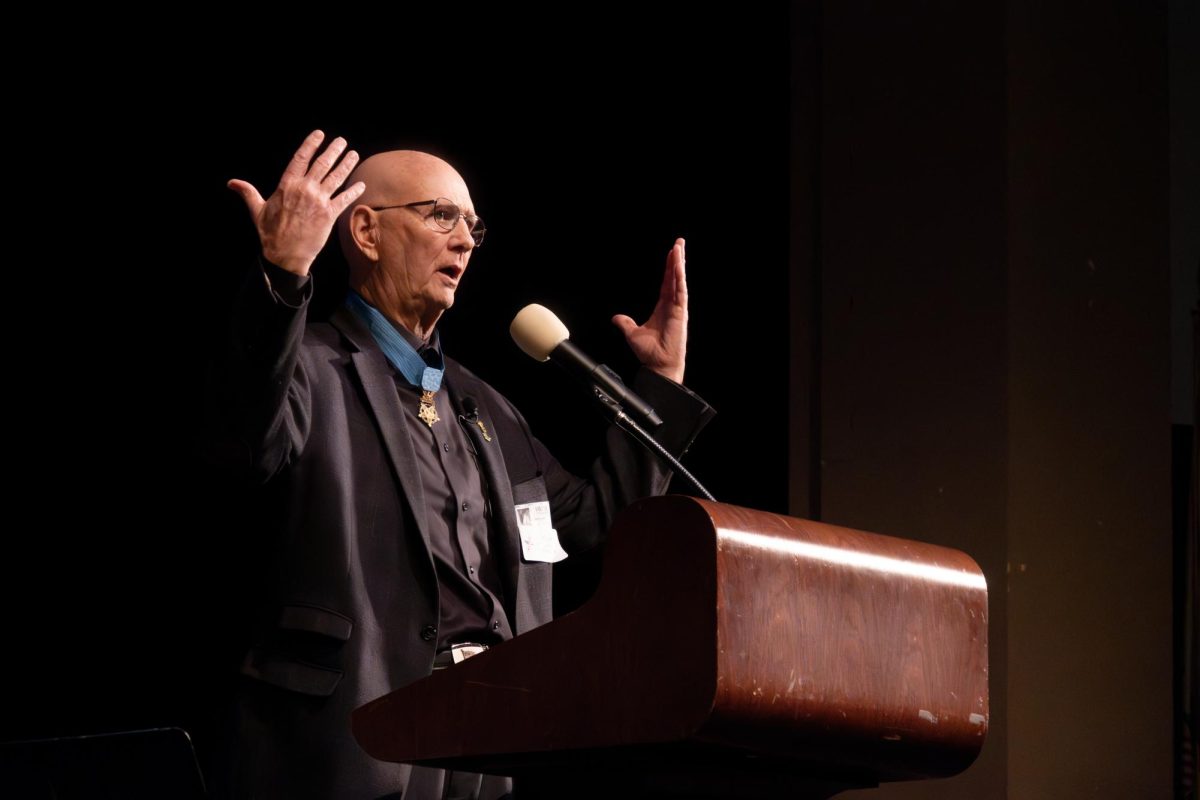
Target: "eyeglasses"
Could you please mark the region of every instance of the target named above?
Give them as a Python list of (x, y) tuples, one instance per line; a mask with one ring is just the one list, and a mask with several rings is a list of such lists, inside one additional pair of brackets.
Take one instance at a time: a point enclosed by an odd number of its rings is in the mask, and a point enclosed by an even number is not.
[(425, 218), (427, 222), (431, 220), (441, 229), (448, 232), (454, 230), (461, 218), (465, 221), (476, 248), (482, 244), (486, 231), (486, 226), (480, 218), (473, 214), (464, 214), (457, 205), (444, 198), (438, 198), (434, 200), (419, 201), (406, 204), (372, 207), (372, 210), (379, 211), (401, 208), (414, 208), (426, 205), (432, 205), (433, 209)]

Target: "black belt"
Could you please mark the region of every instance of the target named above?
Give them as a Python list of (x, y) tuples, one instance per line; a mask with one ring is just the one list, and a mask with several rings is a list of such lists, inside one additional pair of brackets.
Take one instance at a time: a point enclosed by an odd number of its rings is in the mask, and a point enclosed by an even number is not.
[(463, 661), (488, 649), (488, 646), (475, 643), (464, 643), (454, 645), (448, 650), (436, 654), (433, 666), (434, 670), (447, 668)]

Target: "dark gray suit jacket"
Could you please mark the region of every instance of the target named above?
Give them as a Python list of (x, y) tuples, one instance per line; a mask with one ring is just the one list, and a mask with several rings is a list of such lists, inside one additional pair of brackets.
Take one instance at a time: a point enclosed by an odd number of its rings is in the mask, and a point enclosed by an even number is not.
[[(232, 343), (220, 386), (225, 434), (236, 470), (264, 484), (277, 526), (269, 532), (272, 565), (265, 575), (255, 640), (243, 663), (244, 685), (238, 708), (231, 772), (238, 796), (305, 798), (381, 797), (405, 789), (404, 798), (421, 798), (441, 779), (407, 767), (375, 761), (360, 751), (348, 730), (351, 710), (431, 672), (437, 641), (439, 598), (420, 475), (389, 363), (364, 325), (344, 306), (326, 323), (306, 324), (311, 280), (300, 300), (290, 306), (259, 272), (250, 279), (235, 310)], [(453, 360), (447, 359), (444, 385), (458, 414), (464, 397), (473, 399), (493, 441), (487, 442), (478, 426), (462, 422), (478, 455), (490, 505), (492, 552), (503, 580), (505, 609), (517, 635), (551, 620), (551, 565), (523, 560), (513, 504), (547, 500), (564, 549), (576, 553), (600, 544), (616, 512), (633, 500), (665, 491), (670, 475), (658, 460), (614, 428), (586, 480), (566, 472), (531, 433), (523, 417), (502, 395)], [(714, 411), (688, 390), (643, 369), (634, 386), (666, 420), (655, 438), (680, 455)]]

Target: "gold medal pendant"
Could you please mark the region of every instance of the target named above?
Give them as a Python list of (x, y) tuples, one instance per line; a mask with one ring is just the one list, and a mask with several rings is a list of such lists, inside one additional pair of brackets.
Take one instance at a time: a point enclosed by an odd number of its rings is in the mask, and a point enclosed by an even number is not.
[(434, 392), (427, 390), (423, 390), (420, 400), (420, 405), (418, 414), (419, 418), (427, 424), (431, 428), (440, 418), (434, 405)]

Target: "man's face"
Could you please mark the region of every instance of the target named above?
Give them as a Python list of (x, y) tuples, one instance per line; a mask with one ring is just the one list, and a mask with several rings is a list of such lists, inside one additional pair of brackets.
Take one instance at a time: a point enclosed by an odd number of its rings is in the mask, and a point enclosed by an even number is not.
[[(466, 221), (460, 218), (450, 230), (445, 230), (434, 216), (435, 203), (377, 211), (380, 230), (378, 268), (390, 294), (394, 292), (397, 300), (423, 317), (432, 312), (441, 313), (452, 306), (455, 293), (465, 272), (474, 244)], [(385, 205), (399, 205), (442, 199), (441, 220), (445, 223), (445, 202), (453, 204), (465, 215), (474, 215), (474, 207), (465, 183), (449, 166), (434, 165), (413, 176), (399, 193), (407, 196), (390, 198)]]

